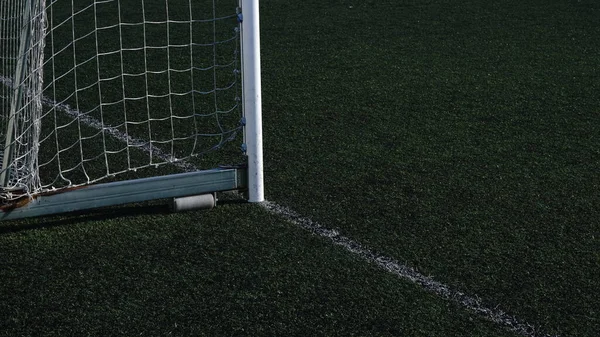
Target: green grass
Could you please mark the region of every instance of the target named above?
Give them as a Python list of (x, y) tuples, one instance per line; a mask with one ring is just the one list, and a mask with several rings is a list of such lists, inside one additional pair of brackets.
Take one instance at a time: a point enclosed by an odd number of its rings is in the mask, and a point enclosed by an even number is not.
[[(553, 332), (571, 336), (593, 336), (600, 330), (597, 287), (600, 273), (598, 191), (600, 105), (598, 55), (600, 51), (600, 7), (593, 1), (488, 1), (398, 2), (394, 1), (303, 3), (282, 13), (277, 1), (265, 2), (263, 16), (280, 16), (280, 21), (265, 24), (264, 83), (276, 83), (277, 90), (265, 90), (266, 120), (276, 119), (278, 123), (267, 123), (267, 179), (270, 198), (340, 229), (343, 233), (459, 288), (467, 290)], [(295, 138), (294, 146), (280, 147), (278, 139)], [(300, 83), (311, 83), (312, 89), (297, 93)], [(279, 50), (286, 50), (288, 57), (282, 57)]]
[[(595, 336), (600, 329), (600, 280), (600, 183), (598, 179), (600, 107), (600, 4), (590, 0), (427, 1), (261, 0), (264, 114), (267, 198), (292, 209), (450, 286), (478, 296), (490, 307), (497, 306), (546, 332), (566, 336)], [(229, 202), (209, 212), (171, 214), (155, 203), (64, 217), (25, 220), (0, 225), (0, 303), (0, 335), (206, 335), (511, 336), (504, 329), (379, 269), (257, 207)]]
[(46, 222), (43, 227), (2, 233), (0, 237), (2, 259), (0, 273), (3, 285), (0, 289), (3, 307), (0, 317), (0, 334), (5, 336), (126, 335), (270, 336), (274, 335), (321, 336), (343, 335), (370, 336), (466, 336), (510, 336), (497, 326), (465, 312), (459, 308), (356, 258), (351, 255), (257, 207), (235, 203), (221, 206), (213, 211), (201, 213), (169, 214), (163, 206), (149, 205), (135, 208), (127, 208)]

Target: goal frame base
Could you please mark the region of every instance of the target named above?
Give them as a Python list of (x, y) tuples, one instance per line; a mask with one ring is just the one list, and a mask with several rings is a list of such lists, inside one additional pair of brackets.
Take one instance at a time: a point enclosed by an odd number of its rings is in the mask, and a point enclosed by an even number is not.
[(122, 181), (98, 184), (57, 192), (50, 192), (35, 196), (11, 206), (0, 208), (0, 220), (8, 220), (64, 213), (146, 201), (159, 199), (174, 198), (233, 190), (242, 190), (248, 188), (247, 168), (221, 168), (215, 169)]

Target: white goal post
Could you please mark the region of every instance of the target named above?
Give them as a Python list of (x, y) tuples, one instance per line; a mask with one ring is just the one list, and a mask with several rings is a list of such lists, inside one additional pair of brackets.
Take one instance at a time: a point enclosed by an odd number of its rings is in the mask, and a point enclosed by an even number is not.
[(51, 214), (164, 198), (178, 198), (230, 190), (245, 190), (249, 202), (264, 202), (259, 19), (259, 0), (1, 0), (0, 5), (0, 192), (0, 220)]

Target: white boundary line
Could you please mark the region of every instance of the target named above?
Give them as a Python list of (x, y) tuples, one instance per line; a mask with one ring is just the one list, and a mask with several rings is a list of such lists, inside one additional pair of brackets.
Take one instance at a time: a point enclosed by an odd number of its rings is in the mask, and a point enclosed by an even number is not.
[(497, 307), (491, 308), (484, 305), (479, 297), (469, 295), (448, 286), (418, 272), (415, 269), (402, 264), (392, 258), (378, 254), (349, 238), (341, 235), (337, 230), (323, 227), (318, 223), (293, 211), (288, 208), (268, 201), (260, 204), (270, 212), (280, 216), (286, 220), (314, 234), (331, 240), (334, 244), (342, 247), (351, 253), (356, 255), (368, 262), (374, 264), (388, 272), (410, 282), (418, 285), (425, 290), (434, 294), (446, 300), (454, 302), (463, 308), (480, 316), (524, 337), (558, 337), (558, 335), (552, 335), (541, 333), (537, 327), (508, 314)]
[[(351, 253), (370, 263), (374, 264), (397, 277), (415, 284), (427, 291), (449, 301), (456, 303), (461, 307), (524, 337), (560, 337), (556, 335), (544, 334), (535, 326), (508, 314), (497, 307), (491, 308), (484, 305), (478, 296), (469, 295), (448, 286), (418, 272), (415, 269), (402, 264), (392, 258), (378, 254), (349, 238), (341, 235), (337, 230), (326, 228), (309, 218), (302, 216), (288, 208), (269, 201), (265, 201), (258, 204), (268, 211), (316, 235), (330, 239), (332, 243), (342, 247)], [(83, 123), (95, 129), (108, 131), (114, 138), (134, 145), (145, 151), (166, 161), (170, 161), (176, 166), (187, 172), (199, 170), (194, 165), (183, 160), (173, 162), (171, 157), (153, 145), (138, 139), (133, 138), (126, 134), (114, 128), (103, 126), (101, 122), (74, 109), (65, 104), (60, 104), (47, 97), (42, 97), (42, 103), (50, 105), (54, 105), (56, 109), (74, 118), (78, 118)], [(10, 86), (10, 79), (0, 76), (0, 82)]]

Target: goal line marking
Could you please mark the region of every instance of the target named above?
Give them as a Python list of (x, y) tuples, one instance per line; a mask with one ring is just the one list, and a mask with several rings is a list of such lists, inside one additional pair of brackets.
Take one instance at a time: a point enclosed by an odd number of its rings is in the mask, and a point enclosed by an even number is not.
[[(556, 335), (551, 335), (543, 333), (535, 326), (517, 318), (505, 312), (497, 307), (491, 308), (482, 303), (478, 296), (466, 294), (420, 273), (413, 268), (402, 264), (392, 258), (379, 254), (355, 241), (340, 234), (337, 230), (326, 228), (307, 217), (302, 216), (296, 212), (288, 208), (269, 201), (265, 201), (259, 204), (266, 210), (314, 234), (330, 240), (334, 244), (342, 247), (351, 253), (365, 260), (402, 279), (413, 283), (445, 300), (456, 303), (461, 307), (524, 337), (560, 337)], [(101, 122), (89, 116), (85, 115), (65, 104), (60, 104), (47, 97), (42, 96), (42, 103), (56, 106), (56, 109), (74, 118), (78, 118), (83, 123), (90, 127), (100, 130), (104, 129), (109, 132), (112, 136), (120, 141), (135, 145), (144, 151), (171, 163), (186, 172), (199, 170), (194, 165), (184, 160), (172, 161), (172, 157), (153, 145), (140, 139), (136, 139), (114, 128), (103, 126)], [(11, 86), (11, 80), (0, 75), (0, 82), (4, 85)]]

